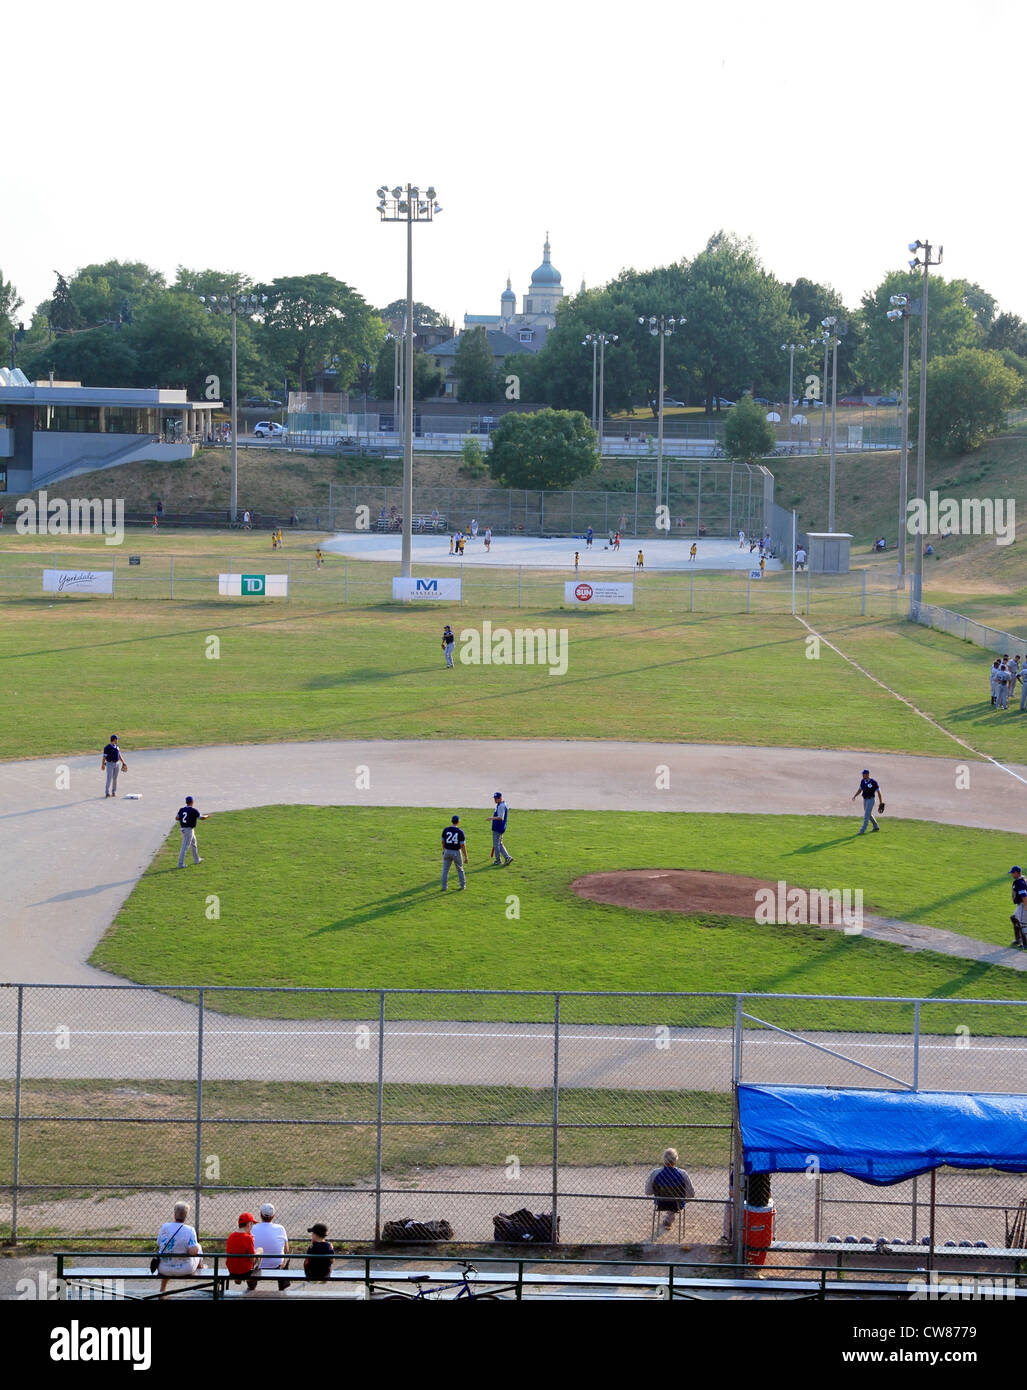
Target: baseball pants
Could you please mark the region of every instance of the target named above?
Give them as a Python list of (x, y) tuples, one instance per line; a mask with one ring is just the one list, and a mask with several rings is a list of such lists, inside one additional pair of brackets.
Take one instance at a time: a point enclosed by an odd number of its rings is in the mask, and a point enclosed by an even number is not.
[(512, 858), (507, 851), (502, 838), (503, 833), (493, 830), (492, 834), (495, 865), (499, 866), (503, 861), (510, 862)]
[(462, 856), (459, 851), (445, 850), (443, 854), (442, 879), (441, 884), (442, 889), (446, 889), (450, 869), (455, 863), (461, 888), (465, 887), (466, 881), (462, 860)]
[(1023, 680), (1021, 683), (1022, 688), (1021, 689), (1020, 708), (1021, 712), (1027, 709), (1027, 680)]
[(1014, 922), (1014, 937), (1021, 946), (1027, 945), (1027, 908), (1023, 903), (1019, 903), (1014, 908), (1012, 915)]
[(198, 847), (194, 828), (181, 827), (181, 833), (182, 837), (180, 854), (178, 860), (178, 868), (184, 867), (187, 853), (191, 848), (194, 863), (200, 862), (200, 857), (198, 853)]
[(997, 695), (997, 704), (999, 708), (1008, 708), (1008, 702), (1009, 686), (1007, 681), (998, 682)]
[(445, 647), (445, 654), (446, 664), (448, 668), (454, 668), (454, 648), (455, 644), (449, 642)]
[(998, 691), (998, 686), (996, 681), (993, 677), (990, 682), (991, 696), (991, 701), (994, 705), (997, 703)]
[(108, 795), (116, 794), (117, 785), (120, 768), (120, 762), (108, 762), (106, 765), (106, 783), (105, 790)]
[(873, 797), (864, 797), (864, 819), (860, 835), (866, 831), (868, 824), (871, 824), (875, 830), (879, 829), (878, 823), (873, 815), (874, 801)]

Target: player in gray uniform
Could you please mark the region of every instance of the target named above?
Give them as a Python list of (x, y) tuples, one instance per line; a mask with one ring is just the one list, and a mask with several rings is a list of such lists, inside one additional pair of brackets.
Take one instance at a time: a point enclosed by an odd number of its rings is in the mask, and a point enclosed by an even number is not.
[(1008, 872), (1015, 877), (1012, 886), (1012, 896), (1014, 910), (1010, 918), (1014, 929), (1014, 939), (1011, 944), (1012, 948), (1027, 949), (1027, 880), (1023, 876), (1020, 866), (1015, 865)]
[(1008, 663), (1008, 657), (1004, 657), (996, 674), (997, 696), (997, 708), (1008, 709), (1008, 698), (1011, 680), (1011, 675)]
[(455, 864), (458, 874), (460, 891), (466, 887), (466, 879), (463, 866), (468, 860), (464, 833), (459, 826), (459, 815), (453, 815), (450, 826), (444, 829), (441, 837), (443, 852), (441, 891), (447, 891), (447, 881), (451, 867)]
[(1022, 713), (1027, 707), (1027, 663), (1024, 663), (1021, 667), (1019, 678), (1021, 685), (1020, 710)]
[(106, 770), (105, 797), (116, 797), (116, 789), (120, 770), (127, 768), (118, 745), (118, 738), (117, 734), (111, 734), (109, 743), (103, 749), (101, 765), (101, 770)]
[(996, 707), (998, 699), (998, 676), (1001, 665), (1001, 658), (996, 658), (991, 668), (989, 673), (991, 697), (991, 705)]
[(180, 852), (177, 867), (181, 868), (185, 866), (187, 851), (191, 849), (195, 864), (203, 862), (198, 853), (198, 848), (195, 833), (195, 826), (200, 819), (206, 819), (208, 815), (201, 815), (194, 806), (192, 796), (186, 796), (185, 803), (176, 814), (176, 820), (180, 826), (182, 835)]
[(502, 797), (502, 793), (497, 791), (494, 795), (495, 808), (491, 823), (495, 867), (504, 867), (512, 861), (512, 856), (509, 855), (503, 842), (503, 835), (506, 827), (508, 815), (508, 807)]

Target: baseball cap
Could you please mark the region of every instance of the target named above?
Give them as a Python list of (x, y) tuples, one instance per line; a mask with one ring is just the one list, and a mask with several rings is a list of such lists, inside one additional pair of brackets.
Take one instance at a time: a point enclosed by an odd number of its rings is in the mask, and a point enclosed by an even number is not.
[(315, 1223), (312, 1227), (308, 1228), (308, 1233), (313, 1234), (323, 1239), (327, 1234), (327, 1226), (323, 1223)]
[(1014, 865), (1009, 871), (1010, 874), (1015, 874), (1019, 875), (1022, 871), (1020, 866)]
[(869, 775), (869, 771), (871, 771), (867, 768), (862, 769), (862, 775), (866, 776)]
[(256, 1224), (257, 1219), (252, 1213), (244, 1212), (238, 1217), (238, 1224), (240, 1227), (247, 1223)]
[(460, 819), (458, 815), (454, 815), (451, 819), (451, 823), (455, 825), (459, 823), (459, 819)]
[(262, 1217), (268, 1218), (274, 1215), (275, 1209), (272, 1203), (263, 1203), (260, 1208), (260, 1213)]
[(498, 791), (494, 793), (494, 800), (502, 800), (502, 793)]

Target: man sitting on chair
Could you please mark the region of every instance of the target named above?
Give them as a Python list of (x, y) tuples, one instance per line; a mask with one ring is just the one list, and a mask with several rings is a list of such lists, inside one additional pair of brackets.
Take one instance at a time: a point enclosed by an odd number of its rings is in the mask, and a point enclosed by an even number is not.
[(673, 1224), (675, 1214), (683, 1210), (685, 1201), (694, 1197), (694, 1189), (688, 1174), (678, 1166), (678, 1154), (675, 1149), (669, 1148), (664, 1151), (662, 1165), (651, 1172), (646, 1180), (645, 1194), (654, 1198), (656, 1210), (664, 1213), (662, 1225), (669, 1229)]

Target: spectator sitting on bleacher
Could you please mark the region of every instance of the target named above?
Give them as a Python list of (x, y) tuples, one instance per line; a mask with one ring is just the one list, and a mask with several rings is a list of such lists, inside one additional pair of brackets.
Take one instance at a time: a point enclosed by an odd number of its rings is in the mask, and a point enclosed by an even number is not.
[(686, 1200), (695, 1198), (694, 1188), (687, 1173), (678, 1166), (678, 1153), (674, 1148), (664, 1150), (662, 1165), (650, 1172), (645, 1185), (645, 1194), (654, 1198), (657, 1211), (664, 1212), (663, 1224), (666, 1229), (672, 1226), (675, 1214), (683, 1209)]
[(227, 1236), (225, 1248), (227, 1256), (226, 1266), (234, 1282), (239, 1283), (245, 1277), (249, 1292), (255, 1290), (259, 1281), (255, 1278), (247, 1277), (259, 1268), (259, 1257), (264, 1251), (255, 1247), (252, 1231), (256, 1219), (251, 1213), (245, 1212), (238, 1218), (238, 1229)]
[(315, 1223), (307, 1232), (315, 1237), (308, 1248), (304, 1262), (304, 1269), (308, 1282), (326, 1282), (330, 1277), (333, 1264), (334, 1248), (327, 1238), (327, 1226), (323, 1223)]
[[(273, 1203), (267, 1202), (260, 1207), (261, 1220), (253, 1229), (253, 1240), (259, 1242), (265, 1253), (261, 1261), (261, 1269), (285, 1269), (288, 1265), (289, 1244), (286, 1230), (281, 1224), (274, 1222), (275, 1209)], [(291, 1281), (281, 1277), (278, 1281), (278, 1290), (283, 1291), (289, 1287)]]
[(157, 1249), (159, 1260), (157, 1272), (162, 1277), (160, 1296), (164, 1295), (168, 1283), (171, 1278), (189, 1277), (204, 1267), (201, 1260), (202, 1252), (195, 1229), (185, 1223), (189, 1213), (188, 1203), (176, 1203), (173, 1210), (173, 1220), (162, 1223), (157, 1238)]

